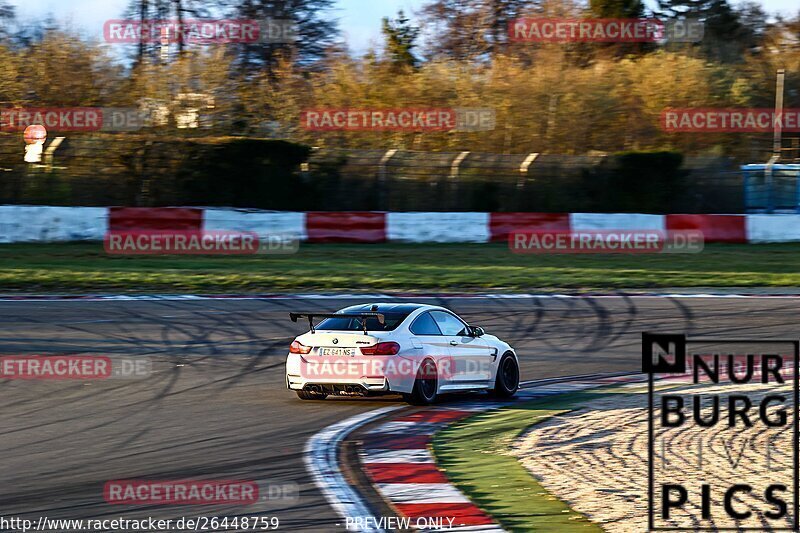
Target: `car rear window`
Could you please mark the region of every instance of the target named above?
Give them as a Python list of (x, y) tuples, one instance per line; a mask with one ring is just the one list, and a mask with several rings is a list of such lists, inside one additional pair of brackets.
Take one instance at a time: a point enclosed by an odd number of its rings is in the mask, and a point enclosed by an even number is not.
[[(353, 318), (344, 318), (329, 318), (324, 320), (317, 325), (316, 329), (320, 330), (343, 331), (363, 331), (362, 319)], [(367, 331), (390, 331), (395, 329), (407, 318), (409, 313), (384, 313), (385, 320), (385, 324), (382, 326), (376, 318), (367, 318)]]

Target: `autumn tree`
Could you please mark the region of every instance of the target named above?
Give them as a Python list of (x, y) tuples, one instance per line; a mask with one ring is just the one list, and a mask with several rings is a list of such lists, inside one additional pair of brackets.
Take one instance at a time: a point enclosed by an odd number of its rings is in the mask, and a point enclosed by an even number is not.
[[(208, 17), (215, 13), (221, 13), (222, 4), (220, 0), (205, 1), (201, 0), (131, 0), (125, 13), (128, 18), (136, 19), (141, 25), (154, 20), (173, 21), (181, 26), (185, 21), (193, 19), (200, 19)], [(141, 39), (137, 45), (136, 63), (140, 63), (147, 57), (152, 60), (157, 59), (160, 49), (160, 43), (152, 43)], [(178, 32), (176, 38), (179, 55), (185, 51), (188, 43), (184, 42), (182, 33)]]
[(385, 52), (389, 61), (393, 67), (400, 69), (409, 67), (413, 68), (418, 65), (418, 58), (413, 54), (416, 47), (420, 29), (412, 25), (401, 9), (396, 19), (391, 20), (387, 17), (382, 20), (382, 31), (385, 42)]
[[(725, 63), (741, 62), (752, 46), (755, 36), (753, 29), (743, 24), (742, 13), (736, 9), (726, 0), (658, 0), (658, 13), (661, 17), (669, 20), (684, 19), (696, 19), (704, 23), (704, 35), (702, 41), (693, 45), (709, 59)], [(765, 23), (766, 16), (765, 12), (746, 8), (750, 10), (746, 14), (751, 25), (756, 22), (755, 18), (760, 18), (759, 24)]]
[(4, 0), (0, 0), (0, 38), (6, 38), (10, 33), (10, 25), (13, 21), (15, 17), (15, 13), (14, 6), (10, 5)]
[(19, 52), (24, 66), (26, 97), (34, 105), (81, 106), (103, 105), (112, 101), (118, 92), (124, 79), (124, 68), (112, 60), (101, 48), (81, 40), (77, 35), (59, 30), (47, 32), (41, 41), (34, 43)]
[(490, 58), (506, 51), (509, 45), (509, 26), (512, 21), (534, 10), (540, 3), (536, 0), (433, 0), (423, 6), (421, 14), (428, 38), (428, 55), (463, 60), (479, 58)]
[(239, 64), (248, 72), (263, 70), (272, 73), (280, 61), (285, 58), (290, 58), (300, 64), (309, 65), (323, 58), (327, 50), (335, 44), (339, 37), (338, 23), (331, 13), (335, 0), (231, 0), (233, 11), (237, 17), (265, 21), (269, 20), (290, 22), (294, 28), (292, 40), (281, 41), (277, 39), (241, 45), (238, 51)]

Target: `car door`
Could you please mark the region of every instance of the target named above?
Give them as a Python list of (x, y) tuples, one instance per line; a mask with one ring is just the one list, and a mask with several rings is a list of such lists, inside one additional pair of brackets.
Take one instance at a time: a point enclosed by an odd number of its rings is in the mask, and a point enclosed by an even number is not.
[(468, 325), (450, 312), (435, 310), (430, 313), (449, 345), (454, 367), (451, 383), (458, 386), (477, 385), (484, 386), (491, 379), (494, 356), (494, 349), (479, 338), (473, 337), (468, 334)]
[(431, 357), (436, 362), (440, 385), (450, 384), (452, 372), (450, 368), (451, 356), (451, 348), (448, 338), (444, 336), (430, 313), (426, 311), (415, 318), (409, 328), (412, 335), (411, 342), (417, 353), (415, 357), (416, 363), (420, 364), (425, 357)]

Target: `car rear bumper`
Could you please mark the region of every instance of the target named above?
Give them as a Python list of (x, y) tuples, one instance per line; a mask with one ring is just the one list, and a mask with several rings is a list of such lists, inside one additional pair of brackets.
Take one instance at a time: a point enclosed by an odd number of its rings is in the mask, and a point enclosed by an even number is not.
[(315, 393), (323, 393), (329, 395), (352, 396), (364, 396), (372, 394), (386, 394), (391, 392), (388, 382), (384, 379), (373, 379), (357, 382), (345, 382), (323, 381), (319, 380), (311, 381), (301, 379), (299, 376), (294, 376), (288, 375), (287, 380), (288, 388), (292, 390), (302, 390)]
[[(331, 363), (339, 363), (331, 366), (322, 366), (318, 363), (308, 363), (300, 354), (288, 354), (286, 364), (286, 380), (287, 388), (294, 390), (306, 390), (312, 392), (319, 392), (323, 389), (329, 394), (341, 394), (346, 395), (354, 393), (353, 388), (360, 394), (399, 393), (409, 393), (413, 387), (413, 376), (410, 380), (402, 373), (386, 373), (378, 370), (386, 366), (379, 365), (371, 366), (367, 372), (363, 372), (363, 368), (357, 365), (347, 366), (348, 359), (331, 359)], [(319, 387), (320, 391), (312, 390), (312, 387)]]
[(358, 380), (315, 379), (311, 380), (298, 375), (287, 374), (287, 385), (290, 390), (305, 390), (309, 385), (332, 386), (337, 385), (342, 387), (349, 386), (355, 386), (360, 387), (367, 391), (374, 392), (390, 392), (390, 387), (388, 381), (384, 378), (369, 378)]

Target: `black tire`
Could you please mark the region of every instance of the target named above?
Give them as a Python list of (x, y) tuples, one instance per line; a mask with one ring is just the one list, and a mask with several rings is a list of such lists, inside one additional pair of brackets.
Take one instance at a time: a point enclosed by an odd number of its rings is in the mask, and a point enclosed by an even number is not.
[(493, 395), (499, 398), (510, 398), (514, 396), (519, 388), (520, 374), (518, 364), (514, 355), (510, 353), (506, 353), (501, 359), (498, 365), (495, 387), (493, 391)]
[(323, 400), (328, 396), (325, 394), (313, 393), (301, 390), (296, 390), (297, 397), (303, 400)]
[(413, 389), (411, 394), (403, 394), (404, 400), (409, 404), (422, 406), (426, 405), (430, 405), (436, 402), (438, 398), (437, 390), (438, 388), (438, 373), (436, 365), (434, 361), (430, 359), (425, 359), (421, 365), (416, 378)]

